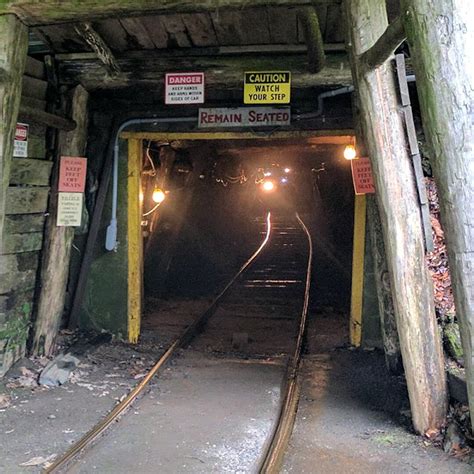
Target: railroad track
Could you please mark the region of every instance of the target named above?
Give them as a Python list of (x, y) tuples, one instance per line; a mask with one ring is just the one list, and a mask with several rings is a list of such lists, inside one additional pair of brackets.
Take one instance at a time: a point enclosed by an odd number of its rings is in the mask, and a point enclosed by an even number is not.
[[(65, 472), (79, 454), (85, 452), (112, 424), (118, 420), (144, 391), (151, 381), (175, 354), (179, 348), (184, 348), (204, 335), (208, 339), (216, 341), (215, 348), (217, 352), (227, 351), (224, 343), (234, 339), (236, 327), (245, 328), (245, 323), (252, 319), (260, 324), (255, 336), (251, 333), (239, 332), (241, 341), (246, 337), (252, 341), (248, 346), (254, 346), (239, 355), (258, 357), (268, 356), (271, 342), (259, 346), (258, 338), (266, 334), (266, 328), (279, 332), (282, 324), (295, 329), (294, 333), (287, 336), (284, 343), (274, 344), (270, 352), (284, 354), (286, 368), (280, 396), (281, 400), (277, 418), (267, 439), (259, 464), (259, 473), (278, 473), (292, 430), (299, 398), (299, 374), (308, 307), (311, 276), (312, 244), (308, 230), (298, 214), (291, 219), (287, 216), (272, 218), (270, 213), (260, 222), (262, 239), (258, 248), (215, 298), (206, 311), (184, 330), (180, 336), (172, 343), (144, 378), (115, 408), (43, 472), (50, 473)], [(234, 344), (228, 352), (242, 352), (242, 347)], [(243, 340), (244, 347), (248, 341)]]

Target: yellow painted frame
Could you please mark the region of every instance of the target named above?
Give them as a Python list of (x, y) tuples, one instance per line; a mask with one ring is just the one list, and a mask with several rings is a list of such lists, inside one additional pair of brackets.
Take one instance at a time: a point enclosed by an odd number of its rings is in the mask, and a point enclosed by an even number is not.
[(363, 298), (364, 274), (365, 240), (366, 228), (366, 194), (362, 195), (355, 195), (354, 212), (353, 258), (352, 267), (351, 302), (350, 319), (350, 341), (353, 346), (357, 347), (361, 346), (362, 324)]
[(142, 145), (142, 140), (134, 138), (128, 141), (128, 175), (127, 179), (128, 215), (127, 229), (128, 243), (128, 342), (137, 344), (140, 332), (143, 294), (143, 244), (141, 226), (142, 208), (139, 196), (141, 192)]
[(143, 244), (141, 230), (141, 219), (142, 211), (139, 197), (141, 188), (142, 144), (144, 140), (160, 140), (164, 141), (177, 140), (235, 140), (246, 139), (267, 140), (291, 138), (307, 138), (311, 144), (326, 144), (343, 145), (354, 142), (354, 129), (342, 129), (340, 130), (276, 131), (269, 135), (259, 135), (253, 132), (201, 132), (197, 131), (189, 132), (122, 132), (120, 138), (128, 140), (128, 273), (128, 340), (132, 343), (138, 342), (140, 331), (143, 296)]

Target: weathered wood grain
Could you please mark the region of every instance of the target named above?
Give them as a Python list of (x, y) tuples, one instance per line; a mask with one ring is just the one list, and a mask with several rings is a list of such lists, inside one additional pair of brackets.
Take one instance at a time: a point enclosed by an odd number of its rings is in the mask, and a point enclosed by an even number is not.
[(70, 131), (75, 129), (76, 125), (74, 121), (58, 115), (54, 114), (26, 105), (20, 104), (19, 114), (28, 122), (30, 121), (37, 122), (46, 126), (59, 129), (60, 130)]
[(51, 48), (55, 52), (78, 51), (88, 51), (90, 48), (87, 43), (76, 31), (75, 28), (70, 25), (47, 25), (49, 26), (42, 27), (35, 30)]
[(156, 48), (163, 49), (168, 47), (168, 34), (161, 20), (161, 16), (156, 15), (154, 16), (140, 17), (140, 20), (143, 24), (147, 31), (149, 36), (153, 42)]
[(94, 29), (101, 35), (104, 40), (110, 47), (114, 52), (126, 50), (129, 46), (128, 38), (127, 37), (127, 33), (121, 24), (118, 19), (112, 18), (108, 19), (104, 19), (99, 22), (93, 24)]
[(24, 75), (22, 79), (22, 92), (21, 90), (22, 95), (26, 97), (30, 97), (41, 100), (46, 100), (46, 91), (48, 86), (47, 81)]
[(450, 2), (439, 0), (410, 2), (403, 0), (401, 4), (405, 28), (413, 57), (413, 66), (416, 77), (424, 130), (430, 150), (430, 160), (437, 186), (443, 227), (445, 232), (457, 318), (460, 324), (471, 418), (474, 418), (474, 200), (474, 161), (473, 157), (474, 143), (474, 47), (474, 19), (471, 1)]
[(14, 255), (0, 255), (0, 294), (4, 294), (21, 289), (24, 290), (34, 288), (36, 280), (36, 274), (38, 266), (39, 258), (38, 252), (31, 252)]
[(13, 152), (13, 143), (20, 102), (22, 79), (25, 65), (28, 43), (27, 28), (12, 15), (0, 16), (0, 60), (1, 68), (5, 73), (0, 83), (0, 204), (0, 252), (3, 245), (3, 226), (6, 203), (6, 198), (9, 182), (11, 163)]
[(186, 28), (190, 38), (194, 46), (201, 47), (215, 46), (218, 44), (216, 35), (210, 15), (207, 13), (202, 13), (198, 14), (182, 14), (181, 18)]
[(182, 47), (187, 48), (193, 46), (188, 35), (186, 27), (180, 15), (176, 14), (170, 15), (163, 15), (160, 20), (164, 27), (168, 35), (168, 47)]
[(45, 217), (44, 213), (39, 214), (29, 214), (9, 215), (5, 216), (4, 229), (5, 234), (13, 234), (35, 232), (42, 232), (44, 227)]
[(191, 13), (230, 9), (239, 9), (251, 6), (272, 6), (276, 7), (283, 6), (308, 6), (322, 4), (332, 4), (339, 5), (342, 0), (220, 0), (216, 1), (212, 0), (129, 0), (102, 0), (94, 2), (79, 2), (75, 0), (44, 0), (40, 2), (33, 0), (16, 0), (12, 2), (0, 4), (0, 14), (13, 13), (17, 15), (27, 24), (31, 26), (38, 25), (45, 25), (75, 21), (83, 21), (122, 15), (121, 16), (157, 13)]
[(42, 246), (43, 238), (43, 232), (31, 232), (29, 233), (13, 234), (9, 234), (5, 233), (4, 240), (3, 252), (6, 256), (6, 254), (17, 254), (25, 252), (37, 251), (41, 250)]
[(149, 35), (147, 30), (142, 22), (139, 18), (120, 18), (119, 21), (122, 26), (125, 30), (128, 36), (129, 49), (154, 49), (155, 45)]
[[(58, 169), (59, 160), (57, 160), (53, 183), (53, 191), (48, 210), (48, 216), (45, 229), (45, 240), (43, 249), (40, 282), (41, 286), (35, 324), (32, 351), (36, 354), (50, 354), (54, 349), (54, 343), (63, 313), (73, 237), (74, 237), (74, 227), (56, 227), (57, 207), (57, 195)], [(61, 133), (59, 147), (63, 155), (76, 156), (84, 156), (87, 138), (88, 116), (88, 104), (89, 94), (80, 86), (79, 86), (72, 90), (69, 99), (70, 116), (77, 123), (77, 127), (74, 131)]]
[(447, 406), (446, 378), (444, 370), (444, 360), (434, 308), (431, 277), (425, 264), (424, 241), (416, 188), (402, 120), (398, 112), (399, 108), (393, 73), (390, 65), (385, 64), (372, 71), (366, 71), (362, 64), (357, 58), (371, 47), (384, 32), (388, 24), (385, 4), (376, 0), (347, 0), (345, 4), (346, 14), (350, 26), (349, 41), (362, 127), (364, 135), (363, 140), (368, 150), (372, 163), (389, 270), (398, 331), (411, 408), (413, 424), (416, 431), (423, 434), (432, 429), (436, 430), (444, 426)]
[(41, 213), (46, 211), (49, 194), (49, 187), (9, 187), (7, 192), (5, 214), (30, 214)]
[(282, 44), (298, 44), (297, 25), (297, 18), (296, 9), (292, 8), (275, 8), (267, 7), (267, 13), (270, 39), (271, 43)]
[(13, 158), (10, 177), (10, 185), (26, 185), (49, 186), (50, 183), (51, 171), (53, 163), (51, 161), (23, 158)]
[(25, 69), (24, 73), (29, 76), (38, 79), (43, 80), (45, 77), (45, 72), (44, 63), (37, 59), (32, 58), (31, 56), (27, 56), (26, 60)]

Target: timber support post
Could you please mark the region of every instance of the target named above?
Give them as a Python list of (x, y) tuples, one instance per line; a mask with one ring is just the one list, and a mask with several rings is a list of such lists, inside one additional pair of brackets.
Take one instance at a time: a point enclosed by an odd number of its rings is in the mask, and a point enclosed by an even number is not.
[(363, 137), (371, 158), (387, 258), (393, 293), (393, 298), (402, 355), (411, 407), (414, 429), (423, 435), (431, 430), (438, 430), (444, 425), (447, 407), (447, 393), (443, 354), (435, 315), (432, 282), (425, 262), (424, 243), (418, 199), (411, 160), (408, 154), (404, 127), (399, 111), (394, 76), (390, 65), (386, 63), (373, 70), (367, 70), (360, 57), (374, 45), (387, 28), (388, 23), (385, 3), (378, 0), (345, 0), (346, 17), (349, 30), (348, 45), (361, 115)]
[(405, 28), (412, 53), (424, 130), (431, 152), (434, 175), (437, 184), (441, 214), (446, 240), (456, 311), (460, 326), (466, 372), (466, 377), (472, 425), (474, 417), (474, 202), (474, 47), (474, 17), (472, 13), (472, 2), (468, 0), (454, 2), (443, 0), (419, 0), (415, 2), (402, 0)]
[(0, 69), (2, 73), (0, 79), (0, 195), (0, 255), (3, 250), (3, 228), (7, 190), (9, 185), (10, 170), (13, 152), (13, 145), (16, 125), (20, 104), (22, 81), (27, 55), (28, 43), (28, 35), (27, 28), (13, 15), (0, 15)]
[(88, 92), (79, 85), (72, 92), (70, 99), (71, 116), (78, 126), (71, 132), (61, 132), (59, 140), (59, 147), (52, 191), (50, 198), (49, 215), (46, 222), (40, 282), (40, 291), (34, 330), (32, 353), (36, 355), (50, 355), (54, 347), (54, 343), (63, 313), (69, 268), (70, 256), (74, 234), (74, 227), (60, 227), (56, 226), (57, 210), (57, 184), (59, 172), (60, 155), (73, 156), (84, 156), (86, 144), (88, 117), (87, 109), (88, 101)]

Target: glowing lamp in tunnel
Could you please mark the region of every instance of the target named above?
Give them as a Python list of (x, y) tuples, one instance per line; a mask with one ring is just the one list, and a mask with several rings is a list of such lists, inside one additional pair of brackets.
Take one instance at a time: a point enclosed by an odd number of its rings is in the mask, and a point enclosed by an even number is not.
[(161, 203), (165, 200), (166, 196), (163, 190), (159, 189), (160, 188), (155, 188), (154, 192), (153, 190), (152, 199), (153, 201), (158, 204)]
[(282, 178), (281, 179), (281, 183), (286, 184), (288, 181), (288, 179), (284, 177)]
[(356, 158), (357, 156), (357, 154), (356, 149), (354, 145), (347, 145), (344, 150), (343, 155), (346, 160), (352, 160)]
[(269, 192), (273, 191), (274, 187), (274, 183), (273, 182), (269, 180), (265, 180), (262, 184), (262, 188), (265, 192)]
[(291, 169), (287, 167), (285, 169), (284, 167), (284, 171), (286, 174), (290, 173)]

